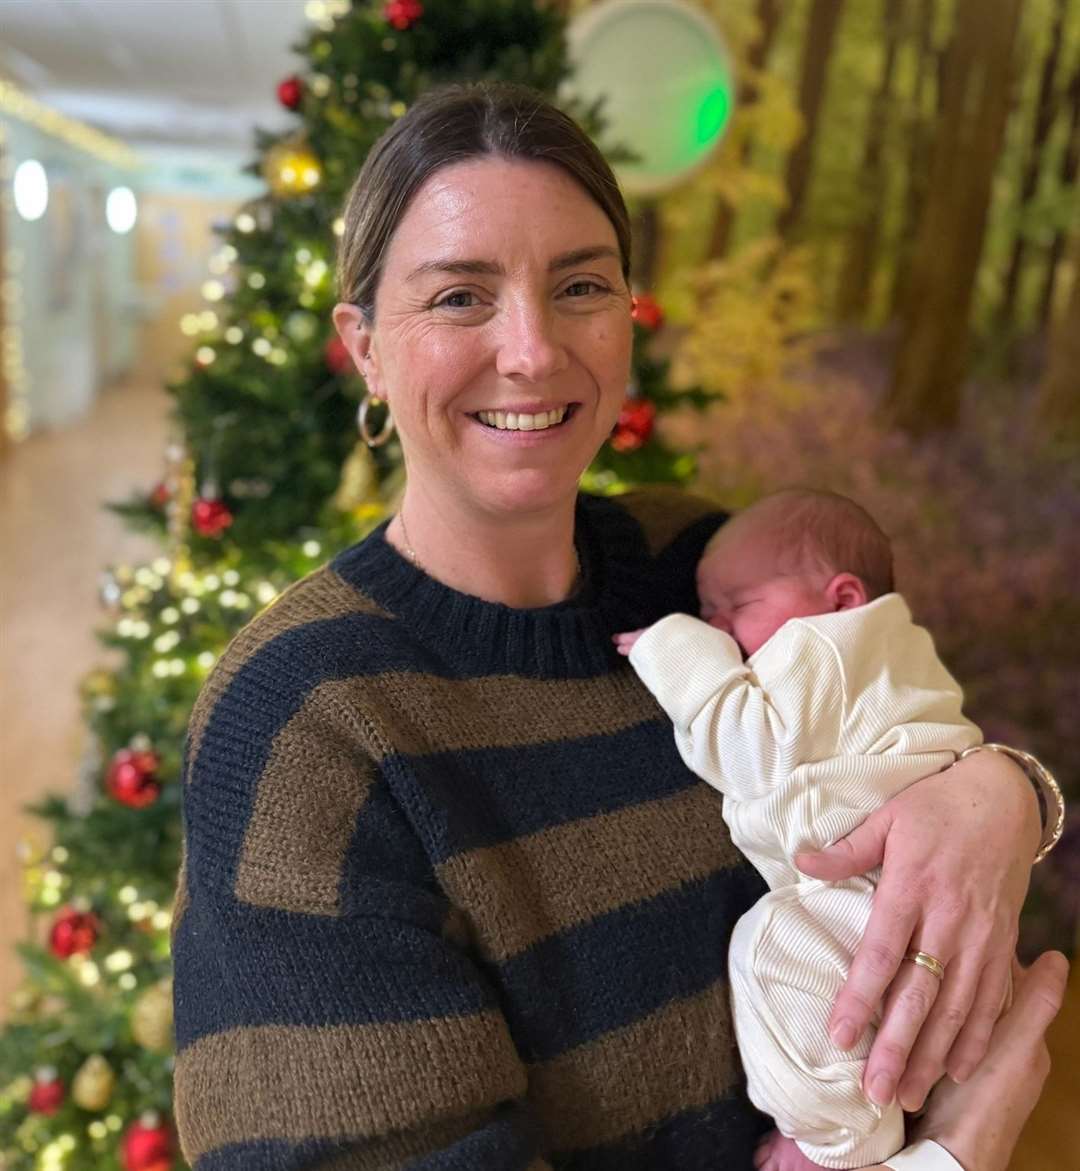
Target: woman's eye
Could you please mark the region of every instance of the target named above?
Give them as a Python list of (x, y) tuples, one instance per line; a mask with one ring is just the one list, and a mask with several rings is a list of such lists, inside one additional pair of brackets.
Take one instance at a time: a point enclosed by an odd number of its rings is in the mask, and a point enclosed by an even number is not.
[(465, 290), (459, 290), (446, 295), (443, 299), (435, 303), (435, 307), (446, 307), (454, 309), (473, 308), (474, 306), (470, 304), (451, 304), (455, 299), (462, 298), (471, 298), (475, 296), (472, 292)]
[[(564, 292), (569, 293), (571, 289), (580, 288), (591, 288), (601, 292), (609, 291), (605, 287), (596, 282), (588, 280), (576, 281), (565, 289)], [(575, 297), (571, 297), (571, 299), (580, 299)]]

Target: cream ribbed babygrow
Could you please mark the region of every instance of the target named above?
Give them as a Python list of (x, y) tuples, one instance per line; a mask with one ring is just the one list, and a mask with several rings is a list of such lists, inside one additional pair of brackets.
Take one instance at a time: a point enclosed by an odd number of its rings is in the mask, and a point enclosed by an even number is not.
[(831, 1045), (827, 1019), (867, 922), (877, 873), (833, 884), (812, 880), (795, 869), (793, 857), (799, 851), (823, 848), (853, 830), (873, 811), (913, 782), (951, 764), (961, 750), (981, 741), (979, 730), (963, 716), (961, 689), (937, 658), (929, 632), (913, 623), (905, 601), (894, 592), (858, 608), (789, 621), (744, 664), (738, 645), (728, 634), (686, 614), (672, 614), (647, 629), (632, 648), (631, 663), (674, 722), (678, 749), (693, 771), (724, 794), (723, 813), (735, 841), (772, 888), (737, 924), (730, 947), (729, 964), (735, 1026), (751, 1097), (813, 1161), (830, 1168), (852, 1168), (883, 1161), (904, 1145), (901, 1107), (879, 1108), (861, 1091), (861, 1076), (872, 1038), (869, 1034), (850, 1052)]

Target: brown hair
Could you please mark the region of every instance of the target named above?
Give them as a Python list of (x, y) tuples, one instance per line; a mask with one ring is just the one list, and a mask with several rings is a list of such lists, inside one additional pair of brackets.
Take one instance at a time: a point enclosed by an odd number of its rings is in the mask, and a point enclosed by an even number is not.
[(716, 533), (706, 548), (706, 555), (727, 536), (733, 535), (750, 522), (761, 525), (778, 544), (784, 563), (798, 570), (819, 569), (833, 574), (844, 572), (855, 574), (864, 583), (869, 601), (894, 590), (892, 549), (888, 537), (865, 509), (849, 498), (833, 492), (797, 487), (789, 487), (767, 495), (737, 515)]
[(358, 305), (369, 323), (374, 323), (376, 294), (389, 244), (414, 194), (433, 173), (445, 166), (486, 156), (551, 162), (563, 168), (595, 201), (612, 222), (620, 249), (624, 279), (630, 280), (631, 229), (628, 212), (613, 172), (598, 148), (573, 119), (550, 103), (539, 91), (515, 82), (485, 81), (447, 84), (425, 93), (375, 142), (347, 196), (343, 213), (344, 227), (337, 255), (337, 283), (339, 299)]

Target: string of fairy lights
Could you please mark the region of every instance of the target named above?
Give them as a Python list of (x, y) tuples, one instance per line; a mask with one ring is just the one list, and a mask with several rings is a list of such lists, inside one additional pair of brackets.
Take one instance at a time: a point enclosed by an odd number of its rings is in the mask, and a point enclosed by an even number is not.
[[(5, 235), (5, 248), (0, 260), (0, 320), (3, 324), (0, 364), (7, 393), (4, 417), (0, 422), (8, 438), (15, 442), (25, 439), (30, 429), (30, 388), (28, 372), (24, 358), (22, 277), (24, 262), (22, 250)], [(0, 115), (9, 116), (106, 164), (129, 171), (137, 170), (141, 164), (137, 153), (119, 140), (47, 106), (0, 76)], [(0, 175), (0, 215), (9, 220), (16, 207), (14, 193), (16, 174), (15, 161), (11, 156), (8, 135), (0, 121), (0, 160), (4, 169)], [(110, 197), (121, 190), (130, 197), (133, 218), (134, 197), (127, 188), (116, 188)], [(43, 170), (39, 182), (45, 183)]]
[[(235, 346), (247, 342), (253, 353), (272, 365), (284, 365), (288, 360), (288, 352), (282, 344), (281, 332), (274, 324), (267, 324), (256, 335), (235, 323), (220, 331), (219, 314), (212, 308), (208, 307), (198, 312), (187, 312), (180, 318), (179, 328), (184, 335), (193, 339), (206, 335), (217, 335), (228, 345)], [(315, 254), (308, 247), (300, 247), (294, 254), (295, 268), (302, 284), (296, 300), (300, 308), (285, 321), (285, 333), (295, 340), (304, 341), (313, 336), (318, 327), (311, 314), (303, 311), (316, 304), (318, 290), (325, 288), (332, 274), (326, 258)], [(213, 254), (207, 264), (211, 275), (201, 286), (202, 297), (210, 305), (222, 301), (229, 291), (225, 282), (238, 255), (236, 248), (227, 243)], [(195, 359), (202, 366), (208, 366), (217, 358), (217, 351), (212, 344), (203, 344), (196, 349)], [(254, 230), (257, 222), (249, 212), (241, 211), (233, 222), (238, 230), (245, 233)], [(249, 287), (256, 291), (265, 286), (266, 276), (257, 269), (249, 269), (244, 278)], [(334, 235), (341, 236), (345, 223), (339, 216), (333, 224)]]
[[(26, 437), (29, 424), (29, 401), (27, 373), (23, 356), (22, 333), (22, 301), (20, 287), (22, 251), (9, 244), (0, 258), (0, 322), (4, 323), (0, 342), (0, 370), (6, 389), (4, 417), (0, 421), (6, 435), (16, 442)], [(13, 207), (9, 177), (10, 163), (5, 128), (0, 122), (0, 217), (6, 220), (12, 215)]]

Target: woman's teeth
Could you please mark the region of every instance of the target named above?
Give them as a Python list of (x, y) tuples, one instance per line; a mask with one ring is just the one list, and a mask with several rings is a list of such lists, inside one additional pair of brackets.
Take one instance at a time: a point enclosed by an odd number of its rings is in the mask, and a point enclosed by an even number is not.
[(535, 430), (542, 430), (562, 422), (567, 412), (567, 408), (563, 407), (536, 414), (529, 414), (499, 411), (477, 411), (477, 418), (486, 425), (499, 429), (524, 431)]

